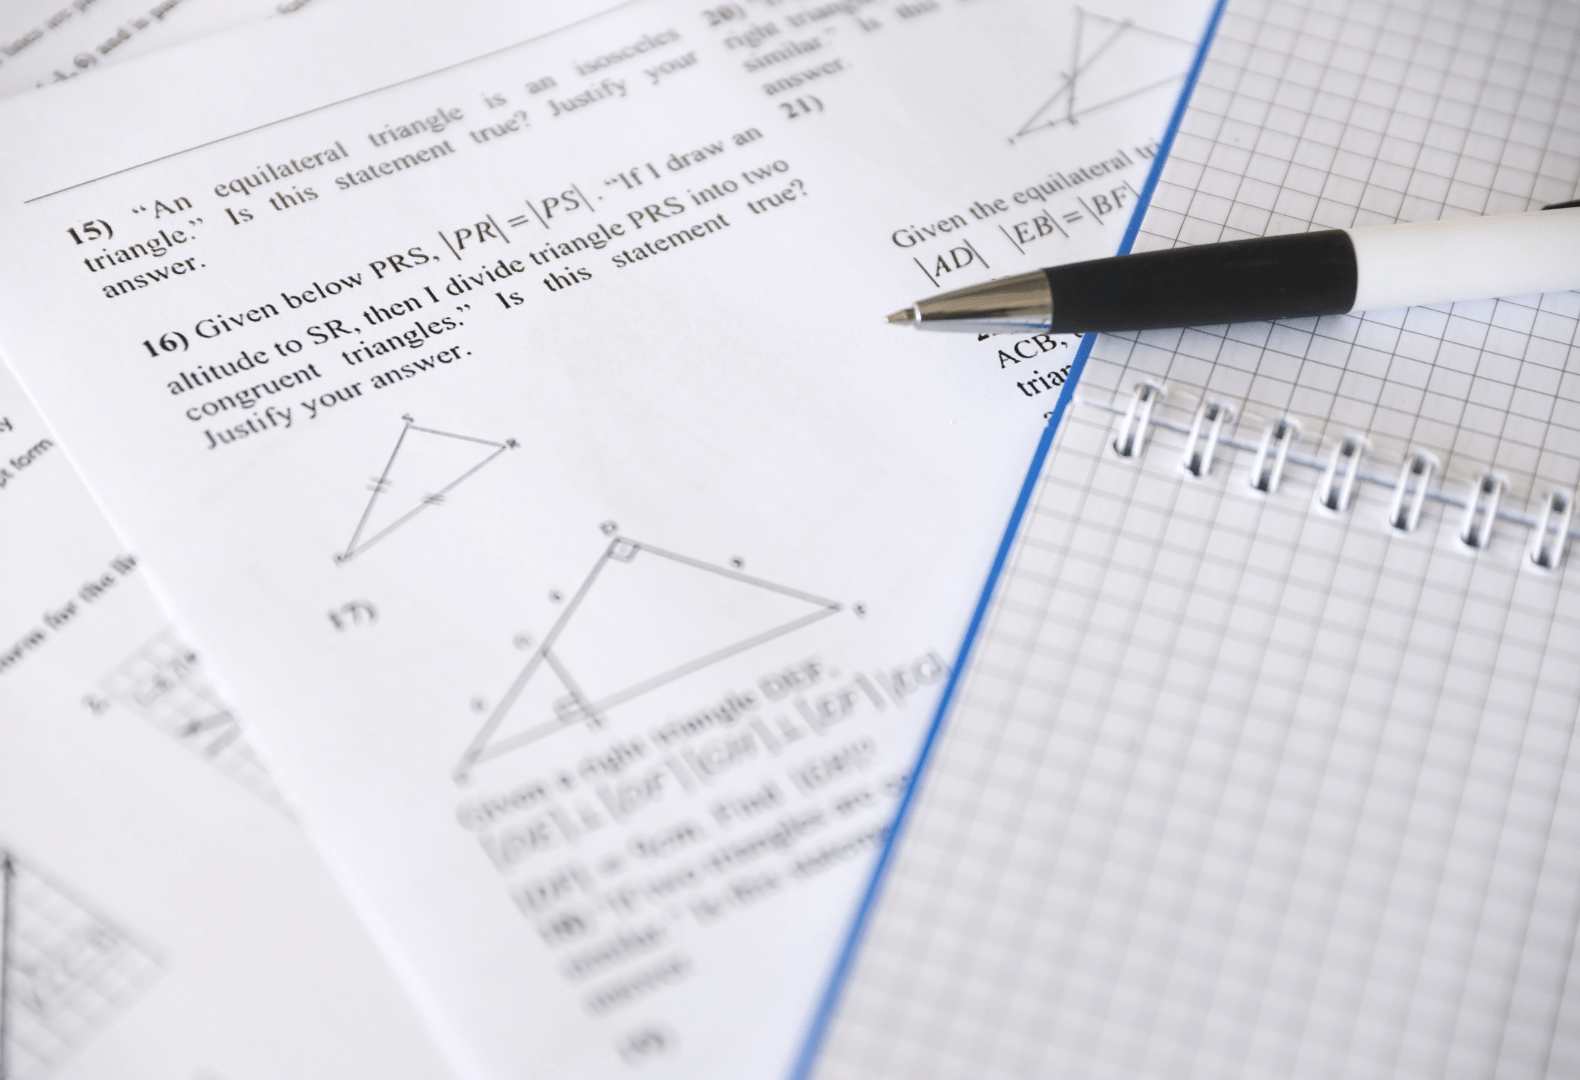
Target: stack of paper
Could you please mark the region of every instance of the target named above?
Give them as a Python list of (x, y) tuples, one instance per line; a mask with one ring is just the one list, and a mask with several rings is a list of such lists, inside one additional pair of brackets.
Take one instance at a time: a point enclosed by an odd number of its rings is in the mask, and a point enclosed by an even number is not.
[[(335, 2), (180, 46), (0, 105), (5, 145), (22, 148), (0, 178), (0, 223), (14, 257), (0, 304), (0, 348), (51, 426), (6, 390), (1, 499), (8, 565), (37, 568), (4, 596), (0, 689), (7, 718), (0, 824), (8, 862), (4, 1046), (15, 1075), (436, 1075), (436, 1065), (304, 847), (306, 829), (457, 1075), (768, 1076), (788, 1067), (889, 819), (1027, 456), (1071, 366), (1075, 341), (1054, 338), (918, 341), (883, 327), (880, 315), (904, 300), (1004, 272), (1111, 253), (1125, 226), (1207, 15), (1206, 4), (884, 3), (553, 3), (522, 9), (480, 1), (443, 9)], [(123, 538), (97, 520), (67, 466), (75, 464)]]

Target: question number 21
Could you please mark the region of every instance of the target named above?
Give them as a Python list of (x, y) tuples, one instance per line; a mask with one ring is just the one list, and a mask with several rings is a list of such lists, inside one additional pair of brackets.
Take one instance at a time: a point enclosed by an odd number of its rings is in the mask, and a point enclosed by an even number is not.
[(788, 102), (780, 102), (778, 107), (784, 111), (787, 119), (794, 119), (824, 112), (824, 106), (820, 99), (815, 96), (809, 95), (804, 97), (800, 97)]

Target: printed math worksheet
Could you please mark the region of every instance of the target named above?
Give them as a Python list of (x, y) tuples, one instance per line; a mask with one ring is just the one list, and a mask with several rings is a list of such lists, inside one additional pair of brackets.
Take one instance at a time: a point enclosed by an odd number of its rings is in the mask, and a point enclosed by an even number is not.
[(1092, 12), (1064, 2), (671, 2), (413, 5), (346, 0), (182, 47), (0, 106), (6, 145), (28, 147), (0, 176), (0, 224), (27, 266), (0, 299), (0, 347), (163, 595), (464, 1075), (770, 1077), (787, 1067), (836, 952), (1076, 341), (1052, 336), (924, 336), (885, 325), (886, 312), (940, 290), (1116, 250), (1206, 20), (1207, 4), (1127, 3)]

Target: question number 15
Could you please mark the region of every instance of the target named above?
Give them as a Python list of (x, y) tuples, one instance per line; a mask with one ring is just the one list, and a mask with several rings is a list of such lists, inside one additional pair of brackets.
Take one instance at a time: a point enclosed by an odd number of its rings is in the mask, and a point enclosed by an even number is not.
[(76, 244), (80, 245), (96, 240), (113, 238), (113, 229), (106, 220), (96, 218), (65, 230)]

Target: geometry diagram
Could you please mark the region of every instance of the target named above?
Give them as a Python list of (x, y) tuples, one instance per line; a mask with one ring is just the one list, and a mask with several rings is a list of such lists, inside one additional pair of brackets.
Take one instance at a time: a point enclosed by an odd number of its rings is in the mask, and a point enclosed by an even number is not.
[(334, 557), (338, 564), (356, 557), (430, 507), (441, 504), (451, 491), (507, 450), (519, 446), (514, 439), (498, 442), (416, 426), (411, 416), (405, 416), (405, 425), (380, 475), (373, 479), (369, 489), (372, 494), (344, 551)]
[(1187, 72), (1197, 50), (1196, 43), (1142, 27), (1131, 22), (1089, 13), (1077, 7), (1069, 72), (1063, 74), (1059, 88), (1016, 133), (1016, 138), (1063, 123), (1075, 124), (1084, 116), (1180, 79)]
[(600, 727), (608, 710), (699, 670), (831, 616), (841, 608), (833, 601), (620, 537), (614, 537), (542, 642), (538, 645), (464, 753), (455, 775), (464, 781), (471, 768), (578, 722)]
[(250, 745), (234, 715), (224, 706), (202, 672), (196, 654), (180, 642), (173, 629), (167, 629), (128, 658), (100, 684), (105, 695), (133, 710), (154, 726), (288, 816), (286, 804)]
[(160, 973), (160, 965), (148, 948), (11, 854), (0, 848), (0, 1077), (4, 1080), (39, 1080), (119, 1015)]

